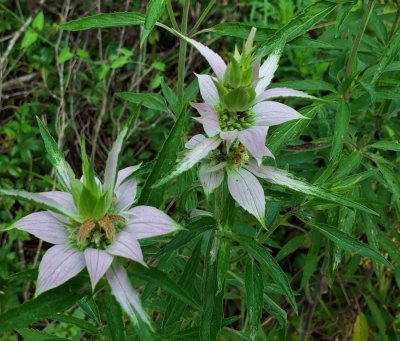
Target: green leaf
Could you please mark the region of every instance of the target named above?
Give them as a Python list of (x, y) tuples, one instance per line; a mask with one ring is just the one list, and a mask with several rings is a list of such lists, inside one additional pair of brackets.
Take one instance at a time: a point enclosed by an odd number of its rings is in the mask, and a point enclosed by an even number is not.
[(312, 185), (302, 181), (295, 179), (293, 175), (283, 170), (277, 168), (269, 167), (264, 167), (269, 170), (269, 174), (260, 174), (260, 176), (270, 182), (287, 188), (294, 191), (308, 195), (314, 196), (319, 198), (352, 208), (358, 209), (362, 211), (376, 215), (379, 215), (376, 212), (361, 204), (329, 191)]
[(154, 27), (157, 21), (160, 17), (164, 10), (165, 6), (165, 0), (150, 0), (148, 3), (145, 16), (144, 28), (142, 34), (140, 41), (140, 44), (143, 45), (143, 44)]
[(40, 31), (43, 29), (44, 25), (44, 16), (43, 11), (40, 11), (36, 16), (32, 23), (32, 27), (37, 30)]
[(26, 341), (46, 341), (44, 340), (53, 341), (71, 341), (68, 339), (64, 338), (55, 336), (42, 331), (26, 328), (16, 328), (17, 333), (21, 335)]
[(380, 308), (372, 298), (368, 296), (364, 296), (367, 302), (369, 310), (371, 313), (373, 318), (372, 319), (373, 323), (378, 327), (380, 336), (379, 340), (385, 341), (389, 341), (388, 337), (387, 336), (387, 327), (384, 316)]
[(258, 266), (252, 257), (249, 258), (246, 264), (245, 277), (245, 283), (248, 315), (250, 331), (250, 336), (251, 340), (256, 340), (257, 335), (263, 308), (263, 281), (262, 274)]
[(301, 282), (301, 288), (305, 288), (307, 286), (312, 275), (315, 271), (317, 267), (318, 261), (318, 254), (324, 240), (321, 234), (317, 231), (313, 230), (311, 240), (311, 246), (304, 261), (303, 270), (303, 274)]
[(354, 324), (353, 329), (352, 341), (368, 341), (368, 325), (367, 320), (364, 314), (360, 311), (357, 316), (356, 320)]
[(185, 111), (182, 111), (169, 134), (158, 155), (152, 170), (146, 181), (139, 199), (139, 203), (158, 207), (162, 205), (164, 199), (163, 197), (166, 187), (165, 185), (157, 188), (152, 188), (153, 185), (159, 180), (167, 176), (173, 168), (176, 160), (176, 156), (181, 145), (181, 142), (184, 136), (184, 131), (187, 120), (187, 115)]
[(90, 292), (90, 284), (88, 283), (86, 278), (76, 277), (63, 285), (48, 291), (29, 301), (0, 315), (0, 332), (6, 332), (16, 328), (22, 328), (43, 319), (65, 310), (73, 305), (82, 297)]
[(307, 221), (306, 223), (313, 228), (317, 230), (327, 238), (332, 241), (345, 250), (365, 257), (368, 257), (377, 262), (385, 265), (392, 269), (392, 265), (384, 257), (374, 250), (367, 245), (361, 242), (347, 234), (325, 224), (317, 224)]
[(271, 88), (282, 87), (287, 87), (292, 88), (298, 90), (303, 90), (308, 91), (306, 90), (317, 91), (330, 91), (334, 93), (335, 89), (332, 84), (329, 83), (321, 80), (315, 80), (312, 79), (308, 80), (299, 80), (274, 82), (272, 87), (271, 85)]
[(149, 282), (154, 285), (156, 285), (183, 302), (197, 309), (199, 308), (199, 304), (195, 301), (191, 295), (190, 295), (183, 289), (173, 281), (163, 272), (155, 268), (147, 268), (137, 263), (136, 263), (129, 266), (130, 273), (134, 273), (135, 277)]
[(275, 258), (277, 262), (281, 261), (282, 260), (294, 252), (303, 244), (305, 239), (305, 235), (301, 234), (290, 239), (281, 249), (278, 253)]
[[(201, 250), (201, 239), (195, 247), (189, 259), (186, 263), (185, 267), (181, 276), (178, 282), (178, 285), (189, 293), (193, 293), (196, 289), (195, 283), (197, 280), (197, 270), (199, 266)], [(169, 301), (164, 314), (163, 325), (164, 326), (178, 320), (184, 312), (185, 306), (183, 303), (174, 297), (171, 297)]]
[(349, 107), (347, 103), (341, 103), (337, 111), (335, 119), (335, 125), (331, 152), (330, 157), (330, 161), (339, 159), (343, 146), (344, 141), (347, 136), (349, 126), (350, 112)]
[(400, 143), (396, 142), (386, 141), (379, 141), (369, 146), (369, 148), (375, 148), (385, 150), (400, 152)]
[(100, 325), (101, 323), (100, 313), (97, 305), (92, 296), (88, 295), (89, 296), (84, 297), (78, 301), (78, 303), (80, 307), (84, 312), (98, 324)]
[(337, 4), (327, 1), (319, 1), (305, 8), (286, 25), (280, 29), (271, 37), (264, 42), (264, 47), (260, 49), (259, 53), (264, 55), (269, 53), (276, 43), (284, 36), (287, 43), (294, 39), (302, 35), (328, 15), (328, 14), (334, 10)]
[(230, 261), (230, 248), (231, 248), (228, 241), (224, 240), (220, 240), (220, 243), (218, 248), (217, 267), (217, 285), (218, 289), (217, 293), (224, 292), (225, 286), (225, 278), (226, 274), (229, 269)]
[(26, 48), (33, 44), (38, 38), (39, 37), (37, 31), (36, 33), (33, 29), (29, 28), (25, 33), (21, 43), (21, 48)]
[(122, 311), (120, 306), (112, 295), (108, 292), (105, 296), (104, 301), (104, 307), (106, 312), (107, 320), (108, 327), (112, 341), (123, 341), (126, 339), (125, 334)]
[(215, 258), (214, 250), (210, 250), (214, 245), (214, 238), (210, 238), (209, 243), (206, 261), (206, 265), (204, 271), (202, 286), (203, 298), (203, 302), (200, 323), (200, 330), (199, 339), (202, 341), (215, 341), (221, 328), (223, 316), (223, 300), (224, 292), (222, 291), (218, 292), (218, 282), (217, 278), (218, 270), (218, 263)]
[(285, 294), (289, 302), (297, 314), (297, 307), (294, 295), (292, 290), (288, 279), (286, 275), (275, 259), (271, 255), (267, 249), (256, 241), (242, 236), (234, 236), (243, 246), (260, 264), (276, 283), (278, 284)]
[(162, 248), (158, 254), (158, 256), (178, 249), (185, 245), (196, 238), (198, 236), (211, 229), (215, 228), (217, 223), (213, 218), (209, 217), (201, 217), (195, 219), (189, 224), (186, 226), (187, 230), (181, 232), (175, 237), (163, 248)]
[(66, 62), (74, 57), (74, 54), (71, 52), (69, 47), (64, 47), (66, 48), (61, 49), (61, 51), (57, 58), (57, 64), (62, 64)]
[(74, 179), (75, 175), (72, 169), (68, 163), (59, 149), (57, 144), (53, 137), (50, 134), (39, 118), (37, 116), (37, 122), (42, 138), (44, 142), (48, 157), (55, 171), (57, 178), (64, 190), (70, 190), (70, 179)]
[(120, 27), (127, 26), (140, 25), (144, 24), (145, 19), (142, 13), (134, 12), (116, 12), (114, 13), (107, 13), (99, 14), (78, 19), (60, 25), (61, 28), (65, 30), (76, 31), (98, 28), (105, 28)]
[(264, 43), (270, 36), (276, 32), (275, 30), (255, 25), (248, 24), (236, 22), (228, 22), (226, 23), (221, 23), (211, 27), (206, 30), (217, 34), (221, 36), (229, 36), (243, 39), (246, 40), (253, 26), (257, 28), (256, 34), (253, 41)]
[(133, 104), (141, 105), (150, 109), (156, 110), (164, 112), (168, 112), (169, 111), (165, 101), (163, 97), (159, 95), (152, 93), (142, 93), (124, 92), (116, 93), (116, 97), (124, 100), (130, 103), (135, 103)]
[(400, 26), (397, 26), (397, 28), (395, 32), (387, 45), (386, 49), (384, 50), (382, 55), (379, 59), (379, 63), (377, 69), (374, 74), (371, 84), (375, 84), (375, 83), (379, 78), (393, 59), (398, 55), (399, 47), (400, 49)]
[(55, 314), (57, 315), (52, 315), (48, 317), (49, 319), (67, 323), (72, 324), (82, 329), (87, 331), (92, 334), (98, 334), (98, 331), (96, 327), (91, 323), (85, 320), (68, 315), (64, 314)]
[(302, 133), (308, 126), (316, 114), (318, 110), (318, 106), (313, 106), (304, 108), (299, 111), (301, 114), (310, 119), (303, 119), (285, 123), (280, 125), (273, 130), (272, 134), (268, 137), (267, 141), (267, 145), (274, 155), (278, 154), (281, 149), (286, 145), (292, 141)]

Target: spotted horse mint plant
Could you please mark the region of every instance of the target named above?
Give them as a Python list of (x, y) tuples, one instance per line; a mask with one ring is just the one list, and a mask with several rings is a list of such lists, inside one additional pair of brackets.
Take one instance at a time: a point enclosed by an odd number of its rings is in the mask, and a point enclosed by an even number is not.
[(253, 56), (253, 42), (256, 30), (252, 29), (241, 54), (236, 49), (227, 66), (221, 57), (207, 47), (196, 41), (179, 35), (193, 45), (207, 60), (218, 78), (205, 75), (199, 75), (200, 92), (205, 102), (192, 104), (202, 116), (196, 119), (202, 123), (207, 137), (201, 134), (193, 136), (186, 144), (187, 152), (178, 162), (171, 174), (157, 182), (154, 187), (164, 184), (180, 174), (188, 170), (200, 162), (199, 179), (207, 196), (221, 185), (226, 177), (229, 192), (237, 204), (254, 216), (265, 227), (265, 199), (264, 190), (259, 179), (267, 180), (268, 182), (286, 187), (292, 190), (363, 210), (371, 213), (370, 209), (325, 190), (299, 180), (284, 170), (262, 164), (263, 157), (274, 157), (265, 144), (266, 136), (269, 126), (277, 125), (291, 120), (305, 118), (295, 110), (284, 104), (264, 100), (273, 98), (290, 96), (310, 98), (314, 97), (303, 92), (286, 88), (265, 89), (270, 83), (277, 68), (280, 55), (281, 48), (276, 49), (260, 67), (260, 60), (255, 60)]
[(139, 318), (150, 325), (150, 321), (142, 307), (138, 296), (131, 287), (125, 269), (116, 261), (116, 257), (123, 257), (145, 265), (140, 245), (138, 240), (170, 233), (179, 229), (179, 225), (162, 211), (150, 206), (132, 206), (137, 192), (137, 181), (132, 176), (139, 167), (135, 166), (125, 168), (117, 172), (117, 165), (122, 146), (128, 131), (126, 126), (116, 139), (107, 159), (103, 181), (95, 176), (93, 156), (89, 161), (86, 153), (84, 141), (82, 143), (82, 163), (83, 177), (78, 181), (69, 165), (58, 150), (54, 141), (38, 119), (39, 124), (49, 155), (61, 184), (65, 191), (54, 191), (38, 193), (0, 189), (0, 194), (22, 200), (32, 202), (47, 210), (30, 214), (15, 223), (13, 227), (27, 232), (53, 245), (44, 255), (40, 264), (36, 295), (59, 286), (78, 274), (86, 267), (88, 271), (93, 290), (101, 278), (106, 275), (113, 293), (123, 308), (135, 322)]
[(203, 124), (204, 130), (209, 137), (218, 136), (222, 139), (228, 141), (228, 146), (237, 139), (243, 144), (254, 158), (260, 163), (265, 153), (265, 141), (269, 126), (279, 125), (288, 121), (306, 118), (294, 109), (284, 104), (270, 100), (279, 97), (292, 97), (315, 98), (304, 92), (288, 88), (278, 88), (266, 89), (270, 84), (278, 65), (283, 45), (279, 44), (261, 66), (261, 59), (254, 56), (255, 49), (253, 45), (256, 29), (253, 27), (243, 47), (241, 54), (236, 47), (234, 52), (230, 57), (228, 64), (217, 54), (202, 44), (192, 39), (184, 38), (191, 44), (207, 59), (216, 76), (204, 75), (197, 75), (199, 83), (200, 93), (205, 103), (193, 103), (192, 105), (201, 116), (195, 119)]

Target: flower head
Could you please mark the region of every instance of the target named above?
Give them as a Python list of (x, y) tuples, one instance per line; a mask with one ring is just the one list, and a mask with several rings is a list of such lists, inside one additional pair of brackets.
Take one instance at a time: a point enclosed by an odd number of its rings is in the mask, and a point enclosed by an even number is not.
[(266, 134), (269, 126), (278, 125), (291, 120), (306, 118), (294, 109), (284, 104), (270, 100), (279, 97), (299, 97), (314, 98), (302, 91), (286, 88), (279, 88), (267, 89), (277, 68), (283, 46), (281, 43), (262, 64), (254, 55), (253, 41), (257, 30), (253, 27), (241, 53), (236, 47), (234, 52), (230, 57), (228, 64), (217, 54), (202, 44), (192, 39), (186, 38), (208, 61), (216, 76), (204, 75), (198, 75), (200, 92), (204, 102), (191, 104), (201, 116), (195, 119), (203, 124), (204, 130), (209, 137), (218, 136), (230, 144), (237, 139), (246, 147), (254, 158), (260, 163), (264, 155)]
[[(140, 307), (140, 302), (130, 286), (123, 268), (113, 261), (116, 257), (123, 257), (144, 264), (143, 255), (138, 241), (145, 238), (160, 236), (177, 230), (180, 226), (162, 211), (150, 206), (132, 206), (135, 200), (137, 189), (136, 179), (132, 177), (138, 166), (128, 167), (117, 172), (118, 159), (127, 131), (126, 127), (118, 137), (111, 150), (107, 159), (104, 177), (102, 181), (95, 175), (93, 158), (89, 161), (87, 157), (84, 142), (82, 144), (82, 163), (83, 175), (80, 180), (76, 179), (71, 169), (58, 151), (53, 149), (52, 160), (58, 160), (58, 169), (62, 179), (61, 183), (66, 187), (66, 191), (53, 191), (35, 194), (21, 191), (0, 190), (0, 194), (34, 202), (47, 210), (30, 214), (16, 222), (14, 226), (54, 245), (45, 253), (40, 264), (37, 288), (37, 295), (62, 284), (87, 267), (93, 289), (105, 273), (115, 295), (123, 307), (130, 303), (146, 322), (147, 318)], [(40, 125), (47, 143), (46, 147), (52, 146), (51, 136)]]
[(236, 47), (227, 65), (220, 56), (202, 44), (192, 39), (184, 38), (196, 48), (208, 61), (216, 76), (198, 75), (200, 92), (204, 102), (191, 104), (201, 116), (195, 119), (202, 123), (207, 137), (200, 134), (193, 137), (185, 146), (189, 150), (170, 175), (157, 184), (162, 184), (200, 162), (199, 178), (204, 190), (207, 195), (220, 186), (226, 176), (229, 192), (237, 203), (264, 224), (265, 208), (265, 201), (264, 190), (257, 178), (264, 178), (273, 182), (277, 173), (283, 184), (288, 183), (292, 180), (283, 172), (275, 168), (262, 166), (262, 158), (267, 157), (274, 157), (265, 144), (266, 137), (269, 126), (277, 125), (292, 120), (305, 117), (289, 106), (268, 99), (290, 96), (312, 98), (307, 94), (298, 90), (284, 88), (266, 89), (270, 83), (277, 68), (282, 46), (277, 47), (274, 51), (260, 67), (260, 60), (254, 56), (253, 42), (256, 31), (253, 27), (241, 53)]

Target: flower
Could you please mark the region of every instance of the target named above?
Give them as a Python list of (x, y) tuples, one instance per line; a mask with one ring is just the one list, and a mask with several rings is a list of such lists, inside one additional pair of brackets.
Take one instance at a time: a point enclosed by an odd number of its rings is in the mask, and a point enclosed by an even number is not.
[(139, 168), (138, 166), (128, 167), (117, 172), (117, 164), (122, 144), (128, 129), (124, 129), (115, 142), (107, 159), (103, 183), (95, 176), (93, 158), (88, 161), (84, 144), (82, 150), (83, 177), (79, 181), (71, 174), (72, 170), (59, 153), (53, 153), (53, 158), (64, 171), (58, 172), (67, 191), (53, 191), (35, 194), (22, 191), (0, 190), (0, 194), (34, 202), (47, 210), (30, 214), (15, 223), (13, 227), (27, 232), (53, 245), (44, 255), (40, 264), (36, 295), (61, 285), (79, 273), (86, 267), (88, 271), (93, 290), (105, 273), (114, 294), (126, 312), (136, 319), (133, 313), (136, 311), (145, 322), (149, 322), (138, 297), (131, 287), (124, 268), (114, 261), (116, 257), (123, 257), (144, 264), (143, 255), (138, 241), (145, 238), (160, 236), (177, 230), (180, 226), (163, 212), (153, 207), (140, 205), (132, 208), (137, 191), (137, 180), (131, 176)]
[(236, 47), (234, 54), (230, 56), (230, 61), (227, 65), (220, 56), (202, 44), (192, 39), (184, 38), (190, 43), (207, 59), (216, 76), (202, 75), (197, 75), (199, 83), (200, 93), (205, 103), (193, 103), (192, 105), (201, 116), (195, 119), (202, 124), (206, 133), (210, 137), (218, 136), (228, 142), (228, 146), (237, 138), (260, 164), (265, 152), (265, 140), (269, 126), (278, 125), (291, 120), (305, 118), (302, 114), (286, 105), (270, 99), (281, 97), (297, 97), (314, 98), (304, 92), (288, 88), (279, 88), (267, 89), (277, 68), (280, 57), (282, 46), (277, 47), (261, 66), (260, 59), (253, 56), (254, 47), (252, 43), (257, 29), (253, 28), (244, 46), (241, 55)]
[(200, 91), (205, 103), (193, 103), (192, 105), (201, 116), (195, 119), (202, 123), (207, 137), (201, 134), (192, 137), (186, 144), (188, 151), (170, 175), (159, 182), (156, 186), (163, 184), (201, 161), (199, 169), (199, 179), (207, 196), (222, 184), (226, 173), (228, 190), (237, 203), (256, 218), (264, 226), (265, 206), (264, 190), (257, 177), (276, 183), (278, 178), (282, 186), (295, 181), (288, 174), (276, 168), (263, 166), (262, 161), (263, 157), (274, 157), (270, 150), (264, 145), (269, 126), (277, 125), (288, 121), (305, 117), (287, 105), (268, 100), (272, 98), (291, 96), (312, 98), (312, 96), (297, 90), (285, 88), (266, 89), (270, 83), (277, 68), (282, 47), (277, 48), (260, 67), (260, 60), (253, 57), (253, 42), (256, 31), (253, 27), (240, 55), (237, 47), (227, 66), (219, 55), (197, 41), (181, 36), (196, 48), (207, 59), (217, 78), (206, 75), (198, 75)]

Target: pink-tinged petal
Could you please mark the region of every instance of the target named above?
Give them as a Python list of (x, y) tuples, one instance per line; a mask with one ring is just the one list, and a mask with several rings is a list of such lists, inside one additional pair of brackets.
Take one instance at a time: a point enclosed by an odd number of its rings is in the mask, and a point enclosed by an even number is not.
[(256, 95), (258, 95), (262, 93), (267, 87), (270, 84), (275, 72), (278, 68), (281, 51), (280, 49), (277, 49), (269, 55), (267, 59), (261, 66), (259, 70), (259, 76), (260, 80), (258, 82), (256, 86)]
[(158, 181), (153, 187), (158, 187), (165, 184), (177, 176), (191, 168), (201, 160), (207, 157), (209, 153), (217, 148), (221, 144), (221, 140), (216, 137), (211, 138), (205, 138), (193, 148), (188, 151), (184, 158), (179, 161), (174, 171), (164, 178)]
[(147, 206), (137, 206), (126, 212), (125, 217), (127, 220), (127, 224), (126, 231), (130, 233), (134, 239), (140, 240), (141, 239), (159, 236), (173, 232), (179, 229), (179, 225), (171, 218), (163, 212), (153, 207)]
[(228, 189), (234, 199), (239, 205), (257, 218), (263, 226), (264, 225), (265, 209), (265, 202), (264, 191), (261, 185), (255, 176), (245, 169), (231, 169), (227, 171), (228, 177)]
[(127, 229), (119, 233), (116, 237), (112, 244), (106, 251), (110, 254), (114, 256), (118, 256), (130, 259), (137, 262), (144, 264), (142, 251), (140, 245), (134, 236), (129, 233)]
[(194, 119), (201, 123), (206, 133), (209, 137), (213, 137), (214, 136), (220, 132), (220, 128), (219, 124), (218, 115), (216, 111), (214, 110), (212, 106), (205, 103), (193, 103), (192, 106), (193, 107), (198, 111), (201, 116), (201, 117)]
[(98, 282), (103, 276), (110, 267), (113, 260), (113, 256), (112, 256), (103, 250), (97, 249), (89, 248), (84, 251), (84, 255), (86, 263), (86, 265), (90, 278), (93, 290)]
[(79, 220), (72, 196), (70, 193), (58, 191), (43, 192), (39, 193), (32, 193), (24, 191), (16, 190), (12, 190), (0, 189), (0, 195), (13, 198), (13, 199), (33, 203), (42, 208), (48, 210), (59, 213), (77, 220)]
[(188, 38), (187, 41), (197, 49), (203, 56), (208, 62), (211, 67), (215, 73), (218, 79), (222, 80), (224, 76), (227, 67), (226, 64), (222, 58), (216, 53), (209, 48), (200, 43), (195, 40), (191, 39)]
[(206, 137), (205, 136), (201, 134), (196, 134), (198, 135), (194, 135), (185, 145), (185, 148), (189, 149), (193, 149), (199, 144), (204, 141)]
[(40, 264), (39, 271), (37, 293), (38, 294), (59, 286), (78, 274), (86, 266), (85, 258), (82, 252), (65, 245), (55, 245), (46, 252)]
[(255, 119), (254, 125), (259, 126), (272, 126), (281, 124), (292, 120), (306, 118), (294, 109), (286, 105), (277, 102), (269, 101), (265, 102), (261, 102), (255, 105), (252, 109), (255, 115), (254, 119)]
[(302, 192), (304, 191), (311, 186), (298, 180), (297, 180), (290, 177), (290, 174), (285, 171), (279, 169), (274, 167), (266, 166), (259, 166), (254, 162), (250, 162), (246, 167), (248, 170), (256, 176), (265, 179), (269, 182), (287, 187), (293, 190)]
[(212, 77), (208, 75), (197, 75), (199, 86), (200, 92), (203, 99), (205, 103), (214, 106), (220, 102), (219, 95), (217, 89), (215, 85)]
[(123, 267), (118, 264), (114, 263), (111, 267), (106, 274), (107, 278), (112, 290), (113, 294), (125, 312), (129, 315), (133, 322), (137, 325), (139, 324), (138, 319), (138, 315), (142, 321), (150, 325), (150, 321), (147, 315), (142, 306), (138, 295), (132, 288), (126, 272)]
[(270, 157), (275, 159), (275, 157), (272, 152), (271, 152), (269, 148), (265, 147), (264, 152), (264, 156), (266, 157)]
[(129, 176), (133, 174), (140, 166), (133, 166), (124, 169), (118, 172), (117, 180), (115, 190), (115, 194), (117, 198), (117, 202), (116, 207), (117, 211), (123, 210), (131, 206), (135, 199), (137, 191), (137, 182), (135, 178), (133, 178), (126, 180)]
[(202, 164), (200, 167), (199, 172), (199, 178), (204, 190), (207, 195), (211, 193), (217, 188), (220, 186), (224, 178), (224, 171), (220, 169), (216, 170), (214, 170), (215, 167), (210, 166), (206, 164)]
[(254, 158), (261, 160), (264, 155), (265, 149), (265, 141), (268, 129), (267, 127), (251, 127), (238, 133), (238, 138), (241, 143), (245, 146)]
[(25, 231), (46, 242), (53, 244), (63, 244), (67, 242), (68, 237), (66, 231), (68, 221), (65, 216), (47, 211), (43, 212), (39, 212), (33, 213), (19, 220), (14, 224), (15, 228)]
[(125, 180), (140, 168), (141, 164), (138, 164), (138, 165), (127, 167), (119, 171), (117, 175), (116, 185), (115, 186), (116, 188), (122, 184)]
[(128, 133), (128, 128), (124, 127), (117, 137), (116, 141), (114, 142), (112, 147), (110, 151), (106, 162), (106, 166), (104, 174), (104, 184), (110, 188), (114, 189), (115, 184), (117, 176), (117, 172), (118, 162), (124, 140)]
[(263, 92), (259, 95), (256, 98), (255, 102), (258, 103), (264, 101), (268, 99), (282, 97), (293, 97), (312, 98), (316, 98), (313, 96), (309, 95), (305, 92), (288, 88), (272, 88), (274, 89), (269, 89)]
[(222, 131), (220, 134), (221, 139), (225, 140), (227, 145), (227, 146), (228, 151), (231, 145), (235, 140), (238, 136), (238, 131), (236, 130), (232, 130), (234, 131)]

